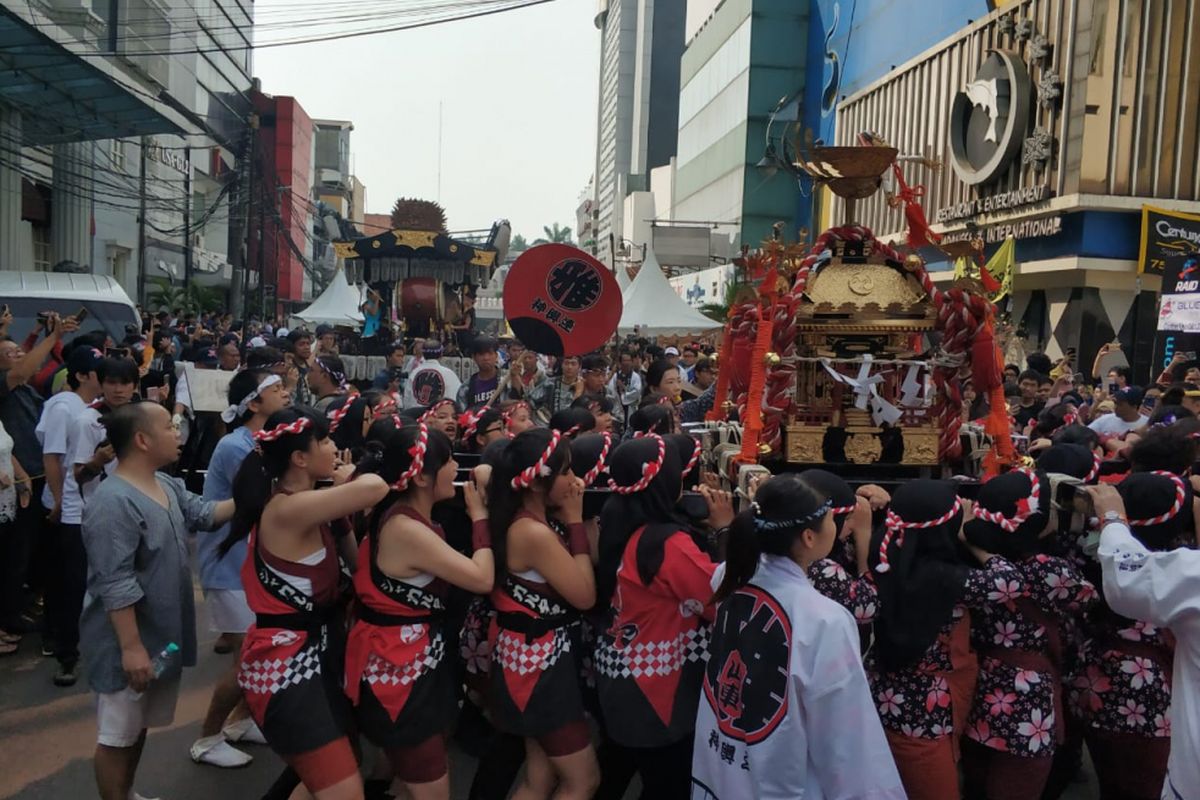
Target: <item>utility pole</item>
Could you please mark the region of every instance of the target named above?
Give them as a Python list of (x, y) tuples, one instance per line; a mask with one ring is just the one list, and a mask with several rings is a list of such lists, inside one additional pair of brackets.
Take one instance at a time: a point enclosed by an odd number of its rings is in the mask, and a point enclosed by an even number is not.
[(147, 211), (146, 198), (147, 183), (146, 179), (147, 159), (146, 155), (147, 137), (141, 136), (139, 142), (139, 201), (137, 243), (137, 263), (138, 267), (137, 284), (137, 302), (146, 305), (146, 291), (147, 265), (145, 262), (146, 242), (146, 215)]
[(193, 266), (193, 257), (191, 237), (191, 220), (192, 172), (191, 149), (189, 145), (185, 150), (184, 211), (183, 229), (184, 233), (184, 291), (187, 292), (191, 282)]

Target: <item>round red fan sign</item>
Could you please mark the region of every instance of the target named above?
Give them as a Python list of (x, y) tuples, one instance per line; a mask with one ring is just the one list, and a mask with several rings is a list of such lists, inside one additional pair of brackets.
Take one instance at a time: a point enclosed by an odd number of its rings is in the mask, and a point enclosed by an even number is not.
[(504, 314), (514, 334), (527, 348), (543, 354), (558, 356), (578, 356), (592, 352), (604, 344), (616, 331), (622, 312), (621, 292), (613, 272), (592, 256), (570, 245), (552, 243), (534, 247), (524, 252), (511, 267), (505, 282), (503, 297)]

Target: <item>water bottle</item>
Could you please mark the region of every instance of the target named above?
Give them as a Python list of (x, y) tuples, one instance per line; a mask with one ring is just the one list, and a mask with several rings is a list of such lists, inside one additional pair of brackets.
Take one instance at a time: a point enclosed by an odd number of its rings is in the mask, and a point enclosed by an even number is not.
[(176, 643), (172, 642), (167, 644), (163, 650), (152, 659), (152, 671), (155, 679), (159, 678), (165, 672), (175, 659), (180, 649)]

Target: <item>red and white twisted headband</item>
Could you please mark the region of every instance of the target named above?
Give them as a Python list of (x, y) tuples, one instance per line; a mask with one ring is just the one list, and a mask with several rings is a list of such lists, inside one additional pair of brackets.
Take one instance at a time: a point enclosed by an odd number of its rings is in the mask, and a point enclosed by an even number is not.
[(372, 411), (372, 417), (377, 420), (392, 414), (398, 407), (398, 403), (394, 395), (384, 395)]
[(458, 417), (458, 423), (461, 433), (461, 438), (465, 441), (470, 440), (476, 431), (482, 414), (468, 410)]
[(402, 491), (406, 490), (411, 479), (420, 474), (424, 466), (424, 462), (428, 444), (429, 430), (428, 425), (422, 421), (419, 425), (418, 437), (414, 444), (408, 451), (413, 460), (407, 468), (390, 487), (397, 491)]
[(645, 438), (653, 438), (657, 440), (658, 448), (657, 455), (654, 461), (648, 461), (643, 464), (641, 477), (634, 484), (627, 486), (618, 485), (611, 477), (608, 485), (613, 492), (626, 495), (636, 493), (645, 490), (651, 482), (661, 470), (665, 460), (666, 445), (664, 439), (656, 434), (648, 434)]
[(550, 473), (548, 462), (554, 454), (562, 438), (560, 431), (552, 430), (550, 440), (546, 448), (534, 464), (518, 473), (509, 483), (514, 490), (519, 490), (527, 488), (540, 477), (548, 477)]
[(1031, 481), (1031, 490), (1030, 495), (1017, 501), (1017, 513), (1011, 518), (997, 511), (990, 511), (977, 503), (973, 512), (975, 517), (992, 523), (1008, 533), (1014, 533), (1019, 526), (1040, 510), (1040, 482), (1036, 474), (1030, 469), (1019, 469), (1012, 472), (1025, 475)]
[(256, 448), (260, 447), (262, 443), (275, 441), (286, 435), (292, 435), (299, 434), (313, 426), (313, 421), (310, 417), (302, 416), (292, 422), (278, 425), (271, 429), (259, 430), (252, 435)]
[(693, 453), (685, 467), (680, 478), (686, 479), (689, 474), (698, 466), (700, 458), (702, 454), (703, 446), (700, 440), (696, 439), (694, 442), (694, 448)]
[(604, 441), (596, 463), (583, 477), (583, 481), (585, 488), (591, 486), (597, 478), (604, 470), (611, 447), (613, 437), (609, 431), (602, 434)]
[(853, 513), (857, 506), (857, 500), (849, 506), (837, 506), (831, 507), (830, 511), (832, 512), (835, 517), (840, 515)]
[(1186, 492), (1184, 482), (1180, 477), (1170, 472), (1158, 470), (1150, 472), (1150, 474), (1168, 478), (1175, 484), (1175, 499), (1170, 509), (1159, 515), (1147, 519), (1137, 520), (1129, 520), (1130, 527), (1146, 527), (1164, 523), (1174, 518), (1182, 510), (1186, 497)]
[(1099, 456), (1093, 452), (1093, 464), (1090, 471), (1083, 479), (1084, 484), (1090, 483), (1097, 478), (1101, 465), (1101, 460)]
[(342, 421), (349, 412), (354, 398), (351, 394), (341, 406), (328, 412), (327, 416), (331, 433), (336, 432)]
[(431, 405), (426, 411), (421, 414), (418, 421), (424, 422), (432, 419), (440, 408), (446, 405), (449, 405), (453, 406), (454, 402), (448, 398), (442, 398)]
[(891, 510), (887, 511), (885, 523), (885, 532), (880, 546), (879, 563), (876, 567), (876, 572), (885, 573), (890, 570), (889, 549), (894, 538), (897, 548), (903, 547), (906, 529), (929, 529), (944, 524), (954, 517), (961, 509), (961, 502), (956, 496), (954, 502), (947, 512), (938, 517), (927, 521), (917, 522), (908, 522)]
[(1064, 414), (1060, 423), (1056, 430), (1075, 424), (1078, 420), (1078, 415), (1074, 412), (1069, 412)]

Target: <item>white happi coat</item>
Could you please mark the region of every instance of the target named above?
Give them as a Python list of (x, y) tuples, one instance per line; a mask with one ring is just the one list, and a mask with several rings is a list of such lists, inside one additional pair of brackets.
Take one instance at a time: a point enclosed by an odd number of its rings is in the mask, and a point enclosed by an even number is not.
[(1200, 551), (1183, 548), (1165, 552), (1151, 552), (1121, 523), (1109, 523), (1102, 531), (1097, 557), (1103, 567), (1103, 587), (1105, 599), (1113, 610), (1128, 617), (1170, 629), (1176, 638), (1171, 699), (1171, 745), (1167, 776), (1161, 796), (1164, 800), (1200, 800)]
[[(764, 555), (751, 582), (721, 602), (712, 632), (709, 659), (696, 721), (692, 800), (859, 800), (903, 800), (906, 796), (868, 688), (860, 654), (858, 628), (848, 611), (815, 591), (801, 567), (788, 558)], [(725, 571), (722, 564), (713, 579), (718, 586)]]

